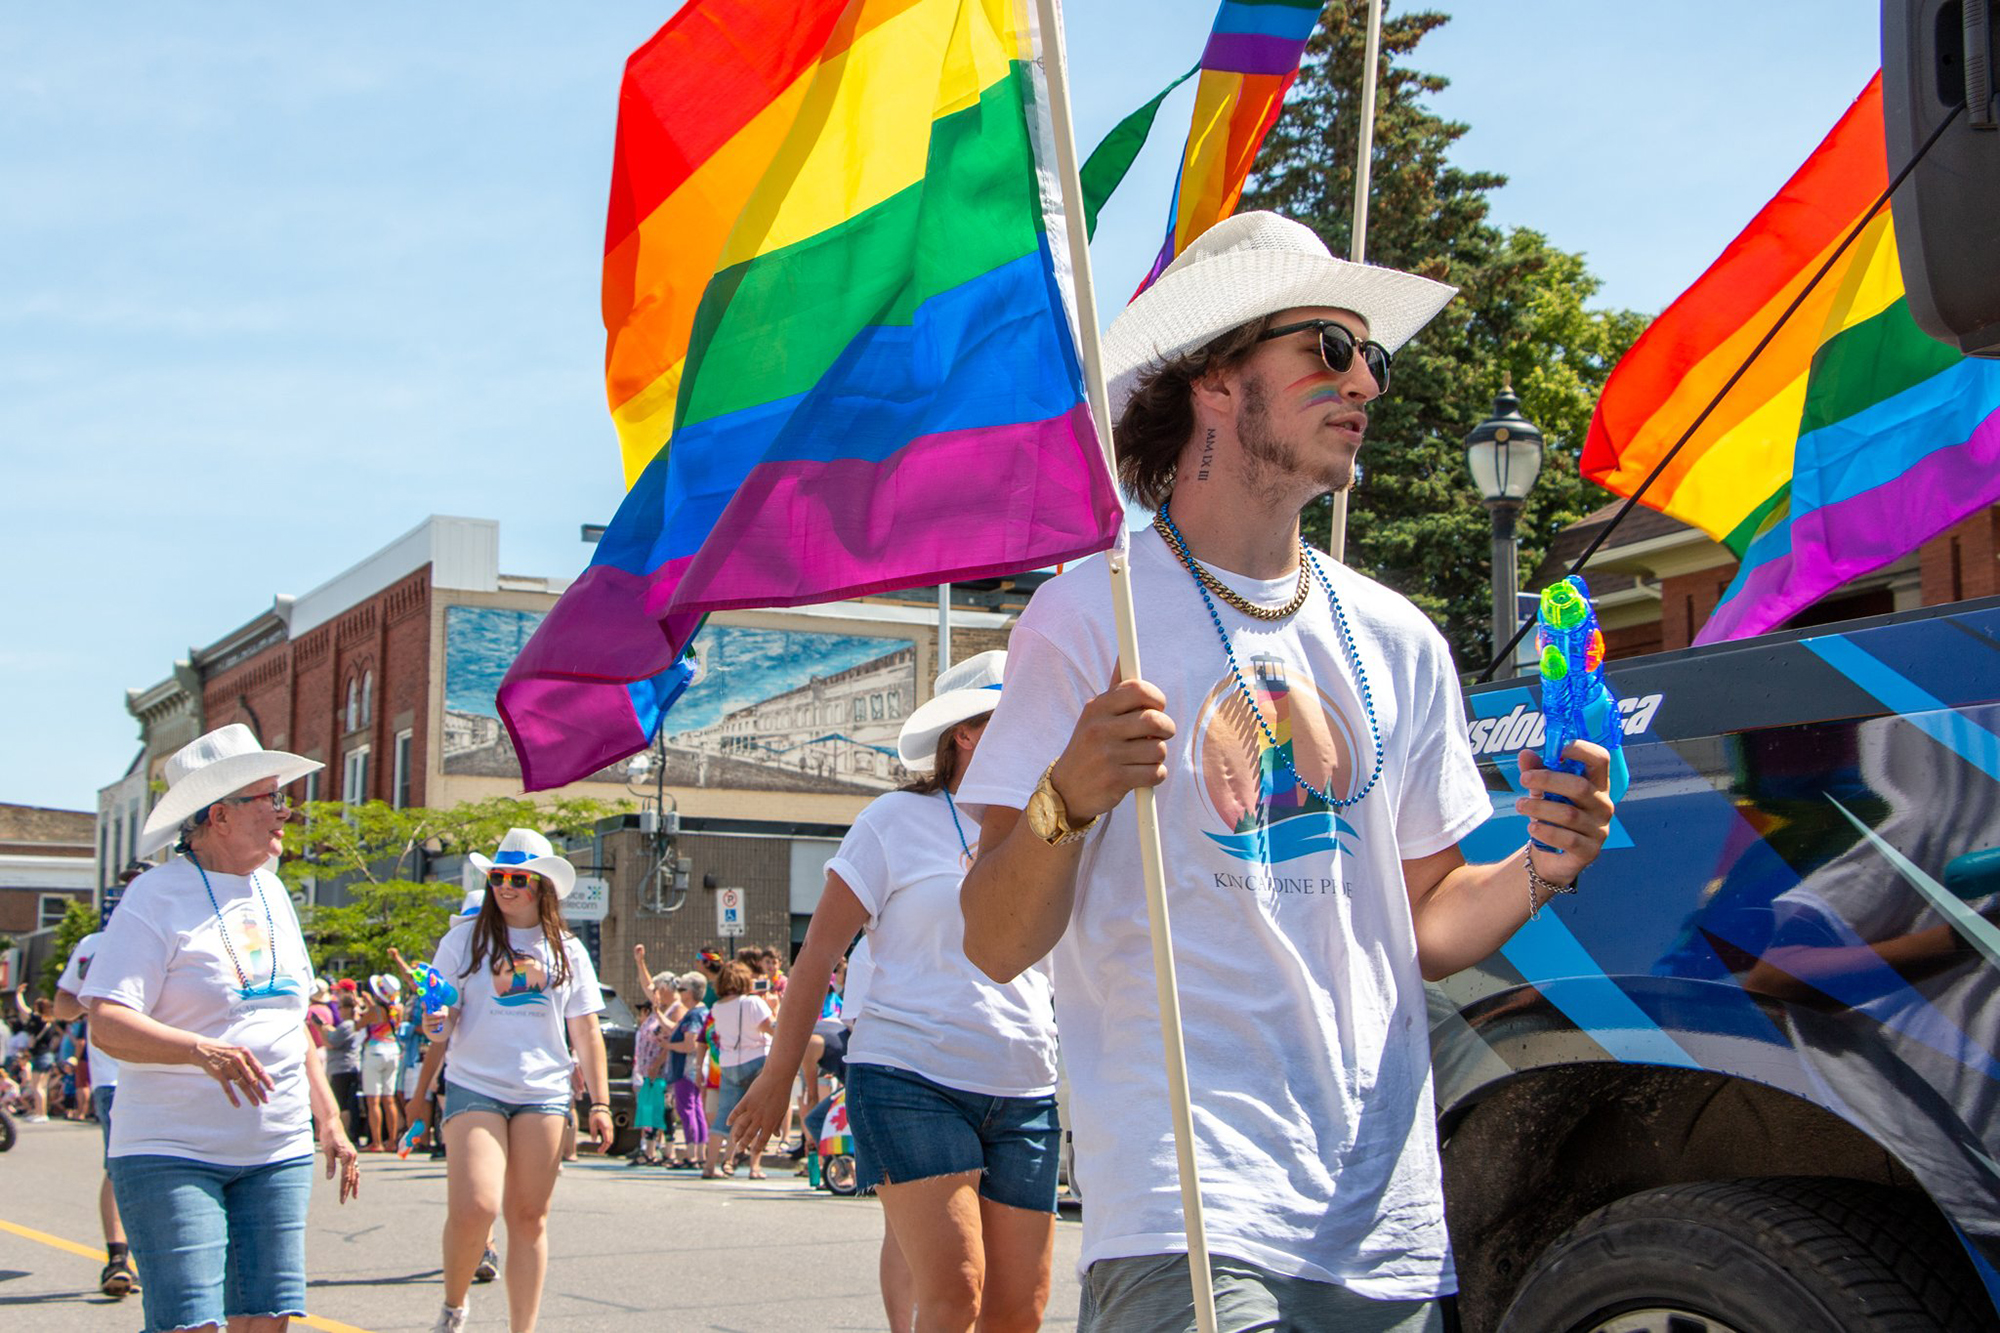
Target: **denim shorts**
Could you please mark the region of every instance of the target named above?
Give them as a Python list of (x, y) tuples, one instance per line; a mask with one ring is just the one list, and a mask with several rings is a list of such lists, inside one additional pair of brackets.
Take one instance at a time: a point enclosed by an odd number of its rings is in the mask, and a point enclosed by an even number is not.
[(1055, 1213), (1059, 1166), (1060, 1127), (1055, 1096), (1007, 1097), (956, 1090), (904, 1069), (849, 1061), (846, 1103), (850, 1127), (855, 1139), (857, 1179), (863, 1189), (973, 1171), (980, 1172), (979, 1196), (1010, 1207)]
[(447, 1122), (456, 1115), (470, 1111), (491, 1112), (509, 1121), (518, 1114), (544, 1114), (567, 1118), (571, 1103), (566, 1095), (541, 1101), (506, 1102), (466, 1088), (446, 1079), (441, 1122)]
[(111, 1135), (111, 1125), (116, 1084), (106, 1086), (92, 1086), (90, 1100), (92, 1113), (100, 1124), (103, 1140), (107, 1170), (109, 1160), (108, 1151)]
[(720, 1127), (719, 1132), (726, 1133), (728, 1118), (766, 1064), (767, 1056), (757, 1056), (740, 1064), (721, 1066), (721, 1080), (718, 1096), (718, 1111), (713, 1122)]
[(260, 1166), (227, 1166), (167, 1155), (130, 1155), (111, 1158), (108, 1164), (123, 1221), (138, 1268), (144, 1273), (143, 1303), (147, 1328), (171, 1330), (223, 1323), (231, 1316), (305, 1315), (305, 1232), (314, 1158), (308, 1156)]

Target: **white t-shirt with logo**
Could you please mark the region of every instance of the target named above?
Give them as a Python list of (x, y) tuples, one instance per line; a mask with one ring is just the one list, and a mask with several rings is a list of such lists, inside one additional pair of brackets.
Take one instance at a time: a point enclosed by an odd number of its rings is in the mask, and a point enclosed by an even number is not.
[(252, 1051), (275, 1084), (266, 1103), (231, 1106), (222, 1087), (199, 1066), (122, 1063), (109, 1156), (169, 1155), (224, 1165), (260, 1165), (312, 1155), (313, 1144), (306, 1065), (310, 1042), (304, 1025), (311, 968), (293, 905), (281, 882), (267, 869), (243, 877), (207, 871), (207, 891), (196, 865), (183, 855), (134, 879), (97, 946), (78, 997), (116, 1001), (169, 1026)]
[[(76, 944), (57, 983), (59, 989), (80, 997), (83, 982), (89, 971), (98, 946), (105, 935), (99, 930), (86, 936)], [(88, 1046), (89, 1081), (93, 1088), (115, 1089), (118, 1078), (118, 1062), (102, 1052), (93, 1039)]]
[[(1004, 986), (984, 975), (965, 957), (959, 889), (970, 862), (945, 795), (891, 792), (864, 808), (828, 865), (869, 910), (865, 936), (875, 968), (852, 1024), (848, 1062), (894, 1066), (952, 1088), (992, 1096), (1044, 1096), (1056, 1088), (1056, 1042), (1049, 976), (1044, 966), (1034, 967)], [(968, 843), (977, 850), (978, 818), (961, 809), (958, 816)]]
[(605, 1007), (595, 968), (580, 941), (572, 934), (562, 939), (570, 970), (566, 983), (554, 985), (554, 954), (539, 926), (507, 931), (514, 960), (495, 975), (490, 957), (469, 973), (475, 917), (454, 924), (440, 943), (432, 964), (461, 994), (449, 1046), (446, 1080), (505, 1103), (530, 1103), (567, 1100), (571, 1092), (572, 1059), (567, 1046), (567, 1020), (600, 1012)]
[[(1265, 738), (1244, 699), (1199, 591), (1155, 532), (1133, 536), (1133, 579), (1143, 676), (1164, 691), (1176, 729), (1158, 802), (1209, 1246), (1283, 1274), (1341, 1283), (1373, 1299), (1426, 1299), (1456, 1287), (1443, 1215), (1423, 989), (1401, 862), (1449, 849), (1490, 815), (1490, 803), (1466, 741), (1460, 693), (1444, 639), (1409, 601), (1319, 554), (1353, 634), (1385, 750), (1379, 783), (1356, 806), (1331, 810), (1297, 785), (1282, 761), (1288, 753), (1308, 780), (1340, 797), (1361, 789), (1375, 767), (1366, 706), (1319, 580), (1301, 610), (1284, 622), (1261, 623), (1217, 603), (1236, 658), (1272, 734)], [(1088, 835), (1071, 922), (1054, 955), (1058, 1024), (1073, 1092), (1070, 1114), (1086, 1208), (1082, 1267), (1098, 1259), (1186, 1252), (1132, 796)], [(1041, 587), (1010, 637), (1006, 687), (959, 793), (960, 805), (1024, 807), (1045, 769), (1061, 754), (1084, 704), (1114, 680), (1115, 633), (1106, 568), (1094, 558)], [(1295, 593), (1295, 578), (1263, 582), (1215, 573), (1254, 604), (1282, 605)]]

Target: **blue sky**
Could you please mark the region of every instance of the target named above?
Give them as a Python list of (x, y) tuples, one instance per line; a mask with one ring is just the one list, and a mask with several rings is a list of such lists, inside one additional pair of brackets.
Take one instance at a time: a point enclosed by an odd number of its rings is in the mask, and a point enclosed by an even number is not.
[[(671, 13), (671, 3), (598, 0), (588, 5), (356, 3), (330, 10), (259, 4), (11, 6), (0, 20), (0, 448), (7, 485), (5, 630), (0, 645), (0, 800), (86, 809), (137, 748), (123, 690), (162, 680), (174, 659), (343, 569), (435, 512), (498, 518), (506, 571), (573, 575), (586, 560), (577, 525), (607, 519), (621, 495), (616, 445), (604, 406), (597, 287), (617, 83), (623, 58)], [(1421, 47), (1417, 64), (1453, 80), (1436, 107), (1472, 125), (1457, 161), (1510, 175), (1494, 215), (1588, 254), (1607, 303), (1656, 311), (1692, 280), (1828, 129), (1877, 63), (1875, 0), (1686, 0), (1670, 7), (1581, 0), (1440, 0), (1457, 17)], [(1198, 54), (1215, 0), (1086, 0), (1069, 15), (1075, 96), (1084, 148)], [(1093, 251), (1107, 319), (1154, 254), (1191, 85), (1164, 112), (1155, 142), (1106, 212)]]

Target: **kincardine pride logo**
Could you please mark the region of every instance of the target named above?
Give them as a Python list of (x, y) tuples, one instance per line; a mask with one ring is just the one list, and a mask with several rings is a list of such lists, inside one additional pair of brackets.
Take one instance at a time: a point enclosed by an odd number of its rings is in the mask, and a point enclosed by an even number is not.
[(1230, 856), (1248, 862), (1274, 865), (1308, 856), (1351, 852), (1360, 834), (1329, 806), (1298, 783), (1290, 768), (1324, 791), (1345, 799), (1354, 785), (1355, 730), (1342, 708), (1277, 658), (1250, 658), (1246, 679), (1271, 734), (1266, 737), (1232, 675), (1217, 683), (1202, 703), (1194, 733), (1194, 761), (1207, 809), (1228, 832), (1206, 835)]

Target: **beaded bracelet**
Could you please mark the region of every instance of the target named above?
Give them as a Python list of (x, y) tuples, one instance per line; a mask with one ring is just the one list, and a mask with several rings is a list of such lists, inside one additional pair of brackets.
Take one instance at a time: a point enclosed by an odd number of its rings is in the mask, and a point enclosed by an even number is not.
[(1537, 919), (1540, 905), (1560, 894), (1572, 894), (1577, 892), (1580, 876), (1565, 885), (1559, 885), (1543, 877), (1534, 866), (1531, 851), (1524, 854), (1524, 860), (1529, 882), (1529, 908), (1528, 919), (1532, 921)]

